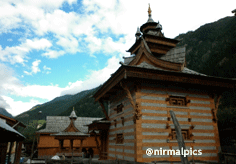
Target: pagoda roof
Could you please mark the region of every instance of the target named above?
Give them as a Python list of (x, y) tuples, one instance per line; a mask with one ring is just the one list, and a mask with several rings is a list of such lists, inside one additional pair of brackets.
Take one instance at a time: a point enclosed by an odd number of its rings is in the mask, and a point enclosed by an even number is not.
[(202, 88), (207, 86), (207, 90), (222, 91), (227, 89), (231, 89), (236, 87), (235, 80), (217, 77), (209, 76), (197, 72), (186, 67), (186, 47), (176, 47), (179, 40), (167, 38), (161, 33), (162, 27), (159, 23), (154, 22), (151, 17), (151, 10), (149, 5), (148, 13), (149, 17), (148, 21), (140, 27), (142, 34), (140, 37), (136, 37), (136, 41), (135, 42), (128, 51), (134, 56), (124, 58), (124, 63), (120, 61), (121, 67), (114, 73), (111, 76), (103, 85), (94, 95), (95, 101), (104, 100), (108, 100), (119, 90), (123, 90), (119, 83), (122, 81), (132, 81), (136, 83), (141, 80), (142, 81), (166, 82), (173, 83), (177, 83), (182, 85), (189, 84)]

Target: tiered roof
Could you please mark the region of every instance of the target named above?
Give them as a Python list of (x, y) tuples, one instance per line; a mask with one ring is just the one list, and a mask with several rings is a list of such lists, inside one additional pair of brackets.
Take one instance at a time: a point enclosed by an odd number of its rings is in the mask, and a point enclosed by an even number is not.
[(112, 95), (118, 91), (116, 90), (123, 89), (119, 86), (119, 82), (122, 80), (140, 78), (144, 80), (155, 80), (169, 82), (175, 82), (186, 84), (195, 84), (199, 87), (206, 86), (210, 89), (214, 90), (218, 87), (217, 89), (219, 92), (228, 88), (234, 88), (236, 87), (235, 83), (233, 79), (228, 79), (216, 77), (208, 76), (197, 72), (187, 68), (185, 56), (186, 56), (186, 46), (177, 47), (179, 40), (174, 39), (166, 38), (162, 32), (162, 27), (160, 23), (153, 20), (151, 16), (151, 10), (149, 5), (148, 14), (149, 17), (147, 22), (141, 26), (140, 31), (138, 27), (136, 34), (135, 33), (136, 41), (127, 52), (130, 52), (131, 57), (124, 57), (124, 62), (120, 62), (121, 66), (103, 85), (94, 95), (96, 101), (103, 99), (105, 101), (109, 100)]

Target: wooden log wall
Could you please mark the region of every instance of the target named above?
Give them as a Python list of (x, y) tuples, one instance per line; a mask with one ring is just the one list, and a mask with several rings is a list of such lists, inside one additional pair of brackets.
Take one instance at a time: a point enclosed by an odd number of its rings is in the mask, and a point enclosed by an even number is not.
[[(130, 161), (135, 161), (135, 125), (133, 121), (134, 110), (133, 109), (131, 105), (130, 100), (125, 96), (127, 96), (126, 91), (122, 90), (110, 101), (109, 108), (109, 120), (111, 121), (111, 125), (109, 130), (108, 145), (108, 159), (112, 159), (113, 160), (117, 158), (117, 159)], [(116, 144), (116, 134), (118, 134), (119, 133), (123, 133), (124, 139), (124, 143), (122, 144)], [(117, 114), (116, 110), (115, 110), (119, 104), (121, 104), (122, 103), (124, 105), (123, 112)], [(133, 101), (135, 101), (135, 93), (133, 88), (130, 89), (130, 85), (128, 85), (131, 93), (132, 95)], [(124, 119), (124, 124), (122, 124), (122, 116)], [(113, 120), (116, 120), (116, 127), (115, 125), (115, 121)]]
[[(208, 93), (204, 93), (195, 89), (196, 90), (185, 90), (179, 87), (175, 87), (163, 88), (162, 86), (153, 84), (142, 84), (140, 88), (142, 88), (136, 94), (136, 102), (140, 102), (141, 106), (142, 117), (141, 122), (142, 139), (139, 144), (142, 148), (142, 159), (138, 159), (138, 162), (146, 162), (167, 160), (168, 161), (180, 161), (180, 156), (164, 155), (159, 155), (146, 156), (146, 148), (158, 149), (162, 148), (163, 149), (178, 149), (178, 143), (167, 143), (171, 129), (174, 129), (174, 125), (170, 118), (169, 110), (173, 110), (179, 122), (182, 129), (189, 129), (190, 126), (194, 125), (192, 132), (193, 136), (190, 142), (195, 139), (195, 143), (185, 143), (186, 149), (202, 149), (202, 155), (194, 155), (194, 160), (211, 161), (218, 162), (218, 154), (220, 147), (219, 137), (217, 125), (213, 120), (213, 115), (211, 110), (215, 108), (214, 103), (214, 99), (209, 96)], [(187, 98), (191, 102), (184, 106), (174, 106), (169, 104), (166, 100), (169, 96), (182, 96)], [(190, 161), (192, 158), (192, 156), (188, 156)]]

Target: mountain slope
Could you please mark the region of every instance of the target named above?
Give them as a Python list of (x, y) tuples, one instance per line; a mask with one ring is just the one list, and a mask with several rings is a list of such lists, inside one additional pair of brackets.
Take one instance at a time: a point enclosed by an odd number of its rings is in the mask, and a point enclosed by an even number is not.
[(59, 116), (69, 116), (74, 106), (75, 111), (77, 115), (77, 116), (82, 117), (105, 117), (104, 113), (103, 112), (101, 107), (98, 102), (95, 102), (93, 96), (98, 89), (99, 87), (89, 93), (78, 101), (75, 105), (68, 108), (69, 109), (59, 114)]
[(186, 45), (187, 55), (186, 53), (187, 67), (196, 71), (209, 75), (222, 77), (229, 78), (236, 78), (236, 66), (235, 68), (236, 61), (236, 25), (236, 17), (226, 17), (215, 22), (204, 25), (199, 28), (193, 32), (189, 32), (185, 34), (182, 34), (176, 37), (176, 39), (182, 39), (178, 46)]
[[(83, 91), (74, 95), (66, 95), (58, 97), (46, 103), (39, 105), (37, 105), (29, 110), (15, 117), (18, 120), (26, 124), (28, 124), (34, 120), (45, 120), (46, 118), (46, 116), (55, 116), (63, 112), (68, 110), (68, 109), (73, 107), (80, 99), (82, 99), (87, 96), (94, 92), (97, 88), (94, 88), (94, 89)], [(42, 111), (41, 115), (37, 113), (40, 111)]]
[(13, 118), (13, 117), (9, 112), (8, 113), (6, 109), (2, 108), (0, 108), (0, 114), (4, 115), (8, 117)]

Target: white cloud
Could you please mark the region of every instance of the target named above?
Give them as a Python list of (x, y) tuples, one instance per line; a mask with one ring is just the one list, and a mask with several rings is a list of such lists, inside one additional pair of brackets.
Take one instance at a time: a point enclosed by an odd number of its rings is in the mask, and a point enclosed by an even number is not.
[(45, 64), (43, 67), (43, 69), (44, 71), (42, 72), (47, 74), (51, 73), (51, 68), (46, 66)]
[(42, 56), (44, 56), (48, 58), (59, 58), (57, 57), (62, 56), (66, 53), (64, 51), (60, 50), (61, 51), (50, 50), (47, 52), (42, 54)]
[(27, 39), (24, 45), (30, 49), (43, 50), (52, 46), (51, 42), (46, 39), (42, 38), (44, 39), (32, 39), (34, 40)]
[(91, 70), (89, 75), (87, 76), (86, 80), (83, 81), (69, 82), (67, 87), (66, 87), (62, 90), (61, 95), (70, 94), (75, 94), (81, 91), (94, 88), (105, 82), (110, 76), (112, 74), (118, 69), (120, 65), (119, 63), (119, 59), (113, 56), (113, 57), (108, 60), (107, 65), (106, 67), (100, 70)]
[(38, 67), (41, 61), (42, 60), (37, 60), (33, 62), (32, 65), (32, 73), (36, 74), (36, 73), (40, 72), (40, 71), (39, 67)]
[[(5, 65), (0, 63), (0, 77), (3, 77), (1, 78), (0, 79), (0, 96), (10, 94), (23, 97), (33, 97), (38, 98), (51, 100), (61, 94), (62, 88), (58, 87), (58, 85), (50, 85), (46, 86), (36, 85), (23, 85), (20, 81), (20, 80), (16, 78), (16, 75), (15, 75), (13, 70)], [(36, 63), (35, 66), (40, 62), (36, 60), (35, 63)], [(37, 70), (38, 69), (34, 70), (37, 71)]]
[(28, 39), (23, 43), (22, 43), (18, 46), (9, 47), (7, 46), (4, 50), (0, 44), (0, 60), (4, 62), (9, 62), (12, 64), (19, 63), (24, 65), (25, 62), (27, 62), (28, 56), (27, 52), (28, 53), (33, 50), (45, 50), (50, 47), (52, 46), (51, 42), (46, 39), (39, 39), (35, 38), (32, 40)]
[(67, 13), (61, 10), (57, 9), (51, 13), (47, 13), (43, 16), (44, 17), (36, 22), (36, 21), (33, 22), (33, 26), (35, 29), (35, 33), (42, 35), (48, 32), (51, 32), (61, 36), (68, 36), (70, 35), (72, 31), (74, 26), (78, 23), (80, 19), (79, 15), (73, 12)]
[(0, 78), (1, 76), (0, 81), (0, 95), (7, 94), (9, 90), (10, 89), (6, 86), (8, 85), (17, 87), (21, 87), (23, 85), (20, 82), (15, 76), (13, 69), (1, 63), (0, 64)]
[(4, 109), (8, 108), (9, 110), (10, 106), (5, 100), (5, 99), (2, 98), (2, 96), (0, 96), (0, 108), (4, 108)]
[[(0, 79), (0, 95), (5, 103), (4, 107), (8, 110), (14, 115), (16, 115), (25, 111), (40, 103), (44, 103), (33, 99), (36, 98), (51, 100), (61, 95), (70, 94), (75, 94), (81, 91), (94, 88), (101, 84), (110, 77), (110, 75), (114, 73), (119, 66), (119, 58), (113, 57), (108, 60), (106, 67), (100, 70), (91, 70), (89, 75), (87, 76), (86, 80), (82, 81), (71, 82), (64, 88), (62, 88), (57, 85), (50, 85), (46, 86), (36, 85), (22, 85), (18, 79), (14, 77), (14, 72), (9, 68), (2, 64), (0, 64), (0, 76), (6, 78)], [(28, 102), (16, 101), (9, 96), (6, 96), (9, 94), (21, 97), (28, 97), (32, 99)], [(50, 70), (50, 67), (43, 66), (44, 70)], [(34, 63), (40, 63), (37, 59)]]
[(41, 71), (39, 68), (39, 63), (40, 65), (41, 60), (35, 60), (33, 63), (32, 61), (31, 72), (24, 71), (25, 74), (30, 75), (35, 74)]
[(37, 100), (33, 99), (32, 98), (29, 102), (17, 101), (16, 101), (10, 97), (6, 96), (2, 96), (4, 100), (7, 104), (10, 104), (10, 106), (6, 108), (8, 112), (12, 114), (14, 116), (18, 115), (30, 109), (34, 106), (43, 103)]
[(78, 41), (75, 37), (69, 36), (71, 37), (64, 37), (60, 36), (58, 37), (59, 39), (56, 44), (61, 46), (62, 47), (68, 52), (73, 53), (73, 54), (79, 51), (78, 45), (79, 47)]

